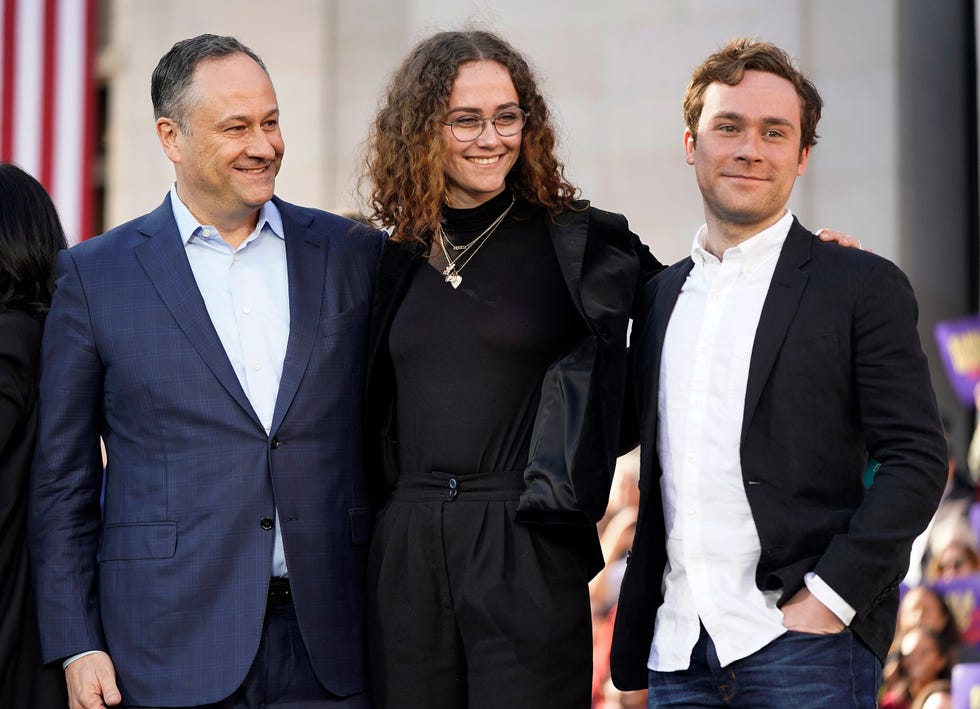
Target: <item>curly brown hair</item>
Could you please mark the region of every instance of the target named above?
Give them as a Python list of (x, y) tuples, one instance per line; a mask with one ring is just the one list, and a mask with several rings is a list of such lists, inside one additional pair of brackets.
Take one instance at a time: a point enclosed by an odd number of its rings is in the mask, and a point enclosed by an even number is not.
[(741, 82), (746, 70), (755, 70), (774, 74), (789, 81), (795, 88), (801, 103), (801, 151), (816, 144), (818, 136), (815, 130), (821, 115), (823, 102), (814, 84), (801, 72), (792, 59), (785, 51), (773, 44), (749, 38), (738, 38), (731, 41), (710, 56), (695, 69), (686, 90), (683, 103), (684, 118), (687, 127), (696, 140), (698, 125), (704, 102), (704, 93), (709, 85), (716, 82), (734, 86)]
[(579, 191), (564, 177), (564, 166), (555, 153), (556, 138), (547, 104), (539, 92), (535, 75), (525, 58), (503, 39), (487, 31), (453, 31), (437, 33), (419, 43), (392, 76), (382, 105), (372, 125), (367, 144), (364, 179), (370, 182), (368, 205), (371, 218), (380, 226), (393, 227), (393, 240), (418, 242), (428, 247), (442, 219), (441, 210), (447, 195), (444, 160), (448, 146), (439, 122), (444, 118), (450, 96), (460, 67), (468, 62), (496, 61), (508, 70), (523, 108), (530, 114), (522, 134), (520, 155), (506, 181), (517, 197), (532, 205), (546, 208), (553, 214), (573, 208)]

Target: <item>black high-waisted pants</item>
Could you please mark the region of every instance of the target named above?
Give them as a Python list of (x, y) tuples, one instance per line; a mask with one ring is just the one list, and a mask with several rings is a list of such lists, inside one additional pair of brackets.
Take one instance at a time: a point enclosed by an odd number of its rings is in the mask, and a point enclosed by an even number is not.
[(579, 553), (563, 540), (560, 530), (519, 525), (512, 522), (523, 484), (521, 471), (458, 476), (437, 472), (403, 475), (378, 520), (369, 555), (369, 642), (374, 699), (378, 707), (393, 709), (589, 709), (592, 674), (591, 621), (585, 565)]

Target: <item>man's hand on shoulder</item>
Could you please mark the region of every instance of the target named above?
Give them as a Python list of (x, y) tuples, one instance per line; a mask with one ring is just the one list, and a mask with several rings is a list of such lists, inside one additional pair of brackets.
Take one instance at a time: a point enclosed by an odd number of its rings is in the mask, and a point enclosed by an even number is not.
[(70, 709), (101, 709), (121, 704), (121, 695), (116, 684), (114, 667), (109, 655), (103, 652), (98, 652), (78, 658), (65, 667)]
[(863, 249), (861, 241), (846, 233), (826, 228), (823, 228), (816, 231), (815, 233), (821, 240), (829, 242), (834, 242), (843, 247), (850, 248), (855, 248), (868, 251), (870, 253), (874, 252), (869, 249)]
[(846, 626), (838, 617), (818, 600), (807, 588), (803, 586), (782, 608), (784, 626), (789, 630), (813, 634), (835, 634), (843, 631)]

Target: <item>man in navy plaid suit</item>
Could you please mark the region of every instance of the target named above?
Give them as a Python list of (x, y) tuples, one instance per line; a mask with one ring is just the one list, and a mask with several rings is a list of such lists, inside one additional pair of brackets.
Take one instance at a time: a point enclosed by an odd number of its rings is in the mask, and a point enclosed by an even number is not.
[[(47, 322), (42, 354), (41, 423), (32, 484), (32, 543), (45, 661), (65, 664), (73, 706), (182, 707), (367, 707), (363, 630), (364, 556), (371, 518), (359, 450), (367, 317), (383, 234), (334, 215), (289, 204), (272, 195), (284, 148), (275, 91), (260, 58), (232, 38), (204, 35), (177, 43), (161, 60), (151, 81), (157, 133), (177, 178), (158, 209), (60, 254), (57, 291)], [(104, 505), (100, 509), (103, 469), (98, 443), (101, 436), (106, 450)]]

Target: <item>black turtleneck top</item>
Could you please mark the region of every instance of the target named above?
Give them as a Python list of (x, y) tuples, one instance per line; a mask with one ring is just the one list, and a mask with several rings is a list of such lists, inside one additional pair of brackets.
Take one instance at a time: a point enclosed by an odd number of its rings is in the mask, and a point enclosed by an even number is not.
[[(584, 336), (586, 326), (570, 298), (546, 226), (546, 211), (517, 202), (504, 220), (462, 270), (460, 287), (453, 289), (433, 264), (423, 264), (417, 271), (394, 318), (388, 339), (396, 383), (396, 424), (402, 475), (435, 471), (460, 474), (524, 470), (543, 376), (550, 365)], [(512, 201), (508, 190), (474, 209), (444, 208), (445, 230), (455, 244), (467, 244), (503, 212)]]

